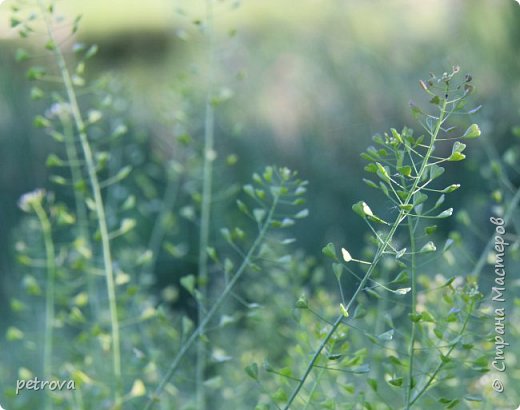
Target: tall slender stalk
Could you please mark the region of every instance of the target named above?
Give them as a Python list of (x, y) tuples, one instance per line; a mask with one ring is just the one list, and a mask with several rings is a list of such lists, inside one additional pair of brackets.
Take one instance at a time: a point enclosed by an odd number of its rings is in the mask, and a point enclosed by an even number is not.
[[(84, 243), (90, 251), (91, 245), (89, 232), (87, 208), (86, 207), (84, 193), (78, 189), (82, 181), (82, 177), (78, 153), (74, 139), (74, 125), (68, 116), (60, 116), (61, 125), (63, 126), (66, 153), (70, 168), (73, 186), (74, 198), (76, 213), (78, 221), (78, 229), (79, 237), (86, 242)], [(89, 305), (93, 314), (97, 316), (98, 309), (97, 296), (95, 286), (94, 275), (87, 271), (87, 285), (89, 300)]]
[[(33, 201), (32, 205), (41, 225), (46, 255), (46, 267), (47, 271), (46, 290), (45, 315), (44, 353), (43, 358), (43, 380), (50, 381), (52, 369), (53, 345), (53, 334), (55, 303), (55, 286), (56, 272), (55, 251), (52, 233), (51, 224), (45, 211), (42, 206), (40, 201)], [(49, 397), (46, 394), (45, 403), (45, 409), (50, 409)]]
[(179, 351), (173, 360), (168, 370), (164, 376), (145, 407), (145, 410), (152, 409), (166, 385), (174, 374), (183, 358), (195, 342), (199, 339), (207, 325), (214, 317), (216, 313), (230, 294), (251, 263), (254, 256), (263, 242), (272, 223), (280, 198), (280, 194), (273, 196), (273, 202), (256, 239), (245, 256), (241, 264), (228, 282), (226, 286), (219, 296), (212, 304), (194, 331), (181, 347)]
[[(416, 272), (416, 251), (415, 230), (416, 226), (413, 226), (411, 218), (409, 216), (408, 222), (410, 245), (411, 258), (410, 263), (410, 269), (411, 275), (410, 279), (411, 283), (411, 308), (410, 310), (412, 315), (416, 314), (416, 302), (417, 294), (416, 283), (417, 279)], [(409, 410), (411, 405), (410, 400), (411, 393), (414, 386), (413, 374), (414, 366), (415, 345), (416, 333), (416, 321), (412, 319), (412, 325), (409, 345), (408, 349), (409, 359), (408, 383), (405, 390), (405, 402), (406, 410)]]
[(49, 39), (52, 43), (55, 56), (65, 89), (75, 125), (77, 130), (86, 164), (88, 176), (92, 191), (101, 239), (104, 269), (109, 306), (111, 327), (113, 385), (114, 400), (119, 403), (121, 396), (121, 367), (119, 326), (117, 312), (116, 294), (109, 234), (101, 189), (96, 170), (96, 166), (92, 150), (87, 135), (85, 122), (82, 116), (73, 82), (64, 57), (52, 30), (52, 22), (43, 1), (39, 0), (40, 9), (45, 17), (45, 22)]
[[(204, 143), (203, 186), (202, 193), (201, 216), (199, 238), (198, 275), (200, 298), (198, 302), (198, 320), (201, 324), (206, 314), (206, 305), (208, 297), (208, 258), (207, 249), (209, 241), (211, 213), (212, 191), (214, 148), (214, 109), (212, 101), (213, 97), (214, 67), (214, 44), (213, 21), (213, 0), (206, 0), (206, 33), (208, 40), (208, 80), (205, 106)], [(196, 401), (198, 410), (206, 409), (205, 401), (204, 376), (206, 365), (206, 349), (203, 338), (199, 337), (197, 345), (196, 378)], [(204, 328), (201, 328), (200, 333), (204, 335)]]
[[(430, 135), (430, 141), (426, 152), (422, 160), (420, 168), (409, 191), (408, 191), (398, 215), (392, 224), (390, 230), (384, 239), (380, 243), (373, 259), (368, 269), (348, 303), (344, 308), (346, 312), (350, 311), (351, 307), (364, 288), (391, 242), (396, 231), (403, 221), (410, 212), (404, 210), (410, 204), (415, 193), (419, 191), (418, 186), (430, 164), (429, 161), (434, 149), (434, 145), (447, 115), (446, 109), (448, 101), (444, 98), (440, 108), (440, 114), (436, 121), (435, 126), (432, 131), (428, 131)], [(333, 323), (331, 328), (314, 354), (309, 362), (303, 375), (291, 395), (284, 409), (288, 410), (298, 395), (306, 381), (321, 353), (331, 338), (345, 319), (345, 315), (342, 312)]]
[[(433, 382), (440, 371), (445, 365), (445, 361), (441, 360), (435, 369), (431, 374), (428, 379), (422, 387), (415, 394), (410, 400), (407, 404), (407, 408), (410, 408), (426, 391)], [(469, 311), (468, 311), (462, 327), (457, 338), (457, 339), (464, 334), (466, 328), (472, 315), (473, 308), (476, 302), (472, 299), (469, 306)], [(444, 356), (447, 360), (457, 345), (457, 343), (452, 343), (446, 354)]]

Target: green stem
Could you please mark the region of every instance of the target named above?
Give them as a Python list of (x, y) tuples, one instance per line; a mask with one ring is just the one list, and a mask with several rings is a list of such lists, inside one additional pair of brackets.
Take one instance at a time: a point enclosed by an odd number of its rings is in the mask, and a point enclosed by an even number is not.
[[(389, 245), (397, 229), (406, 217), (408, 213), (401, 209), (398, 215), (384, 241), (380, 244), (371, 264), (346, 307), (346, 311), (349, 312), (352, 305), (364, 288)], [(444, 99), (434, 131), (430, 133), (431, 137), (430, 143), (424, 157), (418, 174), (411, 188), (408, 193), (403, 205), (407, 205), (410, 203), (419, 183), (422, 178), (429, 163), (430, 158), (434, 149), (434, 145), (442, 125), (445, 119), (447, 102)], [(318, 348), (309, 362), (305, 371), (300, 381), (292, 393), (284, 409), (288, 410), (298, 395), (305, 382), (312, 370), (322, 351), (330, 339), (334, 334), (345, 317), (341, 313), (334, 322), (331, 328)]]
[(267, 217), (258, 235), (235, 274), (231, 278), (222, 292), (209, 309), (201, 321), (198, 326), (182, 346), (172, 362), (167, 372), (152, 395), (144, 410), (152, 409), (166, 385), (174, 374), (182, 359), (192, 346), (195, 341), (203, 334), (203, 331), (227, 298), (231, 293), (238, 281), (244, 273), (251, 262), (254, 255), (264, 240), (273, 219), (274, 213), (278, 205), (279, 199), (278, 195), (274, 197), (272, 205)]
[[(33, 208), (40, 222), (43, 236), (46, 254), (46, 267), (47, 271), (46, 290), (45, 317), (44, 351), (43, 358), (43, 381), (51, 381), (53, 349), (53, 334), (55, 303), (55, 290), (56, 268), (54, 243), (52, 237), (52, 231), (50, 222), (46, 213), (39, 201), (33, 202)], [(49, 398), (47, 394), (45, 400), (45, 408), (48, 409), (50, 408)]]
[(103, 261), (109, 305), (111, 328), (112, 352), (112, 365), (114, 388), (114, 401), (119, 404), (121, 397), (121, 368), (119, 327), (117, 315), (117, 309), (115, 285), (112, 263), (111, 249), (108, 229), (104, 205), (92, 150), (88, 138), (86, 130), (86, 125), (83, 119), (70, 73), (68, 69), (62, 52), (54, 36), (52, 29), (52, 25), (48, 15), (48, 11), (45, 7), (42, 0), (38, 0), (41, 10), (44, 15), (49, 39), (55, 45), (53, 49), (61, 76), (64, 84), (75, 125), (79, 134), (79, 138), (86, 164), (89, 180), (94, 198), (94, 202), (97, 216), (102, 246)]
[[(88, 223), (88, 215), (86, 207), (84, 194), (80, 188), (82, 181), (82, 176), (79, 161), (79, 157), (74, 140), (74, 134), (73, 125), (68, 116), (60, 119), (64, 132), (66, 152), (72, 179), (76, 212), (78, 220), (78, 229), (79, 237), (84, 240), (87, 248), (91, 251), (91, 247)], [(89, 305), (95, 318), (98, 316), (98, 301), (95, 289), (94, 274), (87, 271), (87, 284), (89, 299)]]
[[(213, 170), (214, 150), (214, 109), (212, 101), (213, 97), (214, 43), (213, 34), (213, 7), (212, 0), (206, 0), (207, 19), (208, 55), (208, 82), (206, 98), (206, 104), (204, 134), (204, 153), (202, 203), (201, 206), (201, 220), (199, 238), (198, 276), (200, 296), (198, 310), (198, 320), (201, 324), (206, 314), (206, 305), (208, 297), (208, 258), (207, 249), (209, 242), (211, 211)], [(203, 410), (206, 408), (205, 403), (204, 374), (206, 366), (206, 349), (203, 337), (199, 337), (197, 345), (196, 376), (196, 401), (198, 410)], [(201, 336), (204, 332), (204, 328), (200, 328)]]
[[(409, 409), (424, 393), (435, 379), (440, 370), (442, 369), (446, 362), (441, 361), (433, 372), (430, 376), (428, 380), (423, 387), (419, 390), (407, 405)], [(469, 310), (457, 339), (459, 339), (464, 333), (472, 313), (474, 303), (473, 299), (470, 305)], [(449, 358), (449, 357), (455, 348), (458, 343), (453, 343), (444, 357)]]
[[(416, 249), (415, 234), (415, 228), (412, 224), (412, 220), (408, 216), (408, 222), (410, 242), (411, 260), (411, 264), (410, 268), (411, 272), (411, 313), (413, 316), (416, 312), (416, 300), (417, 296), (416, 289), (416, 257), (415, 253)], [(415, 349), (414, 349), (416, 334), (416, 322), (412, 319), (412, 325), (409, 348), (408, 347), (409, 362), (408, 384), (405, 391), (405, 400), (406, 410), (410, 410), (410, 397), (413, 387), (413, 379), (414, 359)]]

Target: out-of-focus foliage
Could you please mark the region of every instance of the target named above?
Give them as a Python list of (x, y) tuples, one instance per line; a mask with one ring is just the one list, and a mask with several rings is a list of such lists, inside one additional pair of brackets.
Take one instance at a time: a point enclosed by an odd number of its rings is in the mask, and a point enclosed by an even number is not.
[[(488, 216), (509, 214), (508, 228), (510, 272), (518, 265), (518, 214), (509, 210), (518, 206), (520, 115), (520, 7), (515, 1), (471, 0), (384, 1), (380, 0), (284, 1), (266, 0), (214, 1), (214, 62), (211, 80), (207, 62), (205, 2), (153, 0), (144, 3), (136, 1), (67, 0), (56, 3), (67, 15), (56, 32), (67, 61), (75, 61), (74, 44), (99, 45), (96, 57), (89, 60), (82, 75), (88, 85), (81, 95), (83, 105), (101, 109), (104, 121), (90, 129), (102, 175), (111, 178), (131, 166), (130, 176), (106, 192), (108, 225), (118, 236), (113, 242), (121, 299), (121, 318), (130, 368), (145, 371), (128, 376), (145, 382), (148, 395), (164, 374), (169, 357), (174, 356), (196, 325), (196, 279), (202, 179), (205, 100), (208, 86), (214, 86), (212, 103), (216, 114), (215, 178), (210, 241), (217, 249), (228, 239), (255, 234), (244, 223), (221, 234), (220, 228), (236, 226), (247, 205), (240, 188), (251, 183), (250, 175), (273, 163), (295, 168), (308, 183), (304, 222), (291, 227), (291, 236), (271, 237), (260, 251), (262, 270), (239, 284), (209, 329), (206, 392), (214, 408), (274, 408), (282, 405), (327, 327), (316, 315), (337, 315), (336, 282), (320, 251), (326, 243), (348, 243), (351, 254), (368, 256), (362, 221), (351, 212), (351, 205), (362, 198), (386, 206), (363, 181), (365, 163), (358, 155), (368, 147), (372, 134), (414, 123), (407, 101), (429, 104), (416, 84), (428, 71), (442, 73), (457, 64), (475, 77), (475, 100), (484, 107), (470, 118), (481, 125), (483, 137), (467, 149), (468, 157), (454, 172), (447, 168), (446, 180), (455, 180), (462, 188), (446, 199), (445, 208), (454, 207), (456, 216), (439, 223), (434, 236), (454, 241), (439, 263), (425, 264), (418, 304), (426, 311), (432, 306), (445, 316), (471, 289), (459, 278), (453, 287), (438, 288), (446, 278), (473, 275), (486, 299), (470, 326), (469, 338), (489, 338), (456, 359), (467, 366), (457, 374), (462, 377), (488, 367), (493, 354), (493, 305), (490, 300), (493, 257), (487, 244), (493, 229)], [(35, 343), (43, 329), (30, 320), (41, 308), (30, 301), (43, 297), (45, 254), (36, 217), (24, 217), (16, 203), (22, 194), (44, 185), (51, 193), (45, 203), (55, 231), (60, 288), (57, 327), (72, 326), (76, 332), (62, 334), (78, 342), (63, 351), (75, 354), (78, 362), (61, 366), (63, 378), (81, 369), (81, 355), (89, 366), (89, 351), (107, 351), (109, 333), (84, 325), (82, 285), (87, 255), (83, 242), (73, 241), (74, 198), (62, 162), (66, 149), (33, 124), (46, 128), (46, 120), (59, 121), (48, 100), (56, 102), (54, 76), (40, 86), (46, 94), (42, 99), (25, 74), (32, 67), (52, 66), (41, 26), (27, 39), (20, 39), (10, 25), (10, 6), (28, 2), (9, 0), (0, 5), (0, 307), (6, 338), (0, 368), (3, 383), (12, 395), (13, 380), (34, 374), (19, 364), (39, 357)], [(310, 408), (334, 408), (335, 402), (375, 402), (380, 396), (392, 398), (400, 382), (393, 372), (399, 366), (398, 341), (409, 341), (382, 311), (405, 317), (403, 303), (370, 297), (360, 300), (366, 311), (353, 328), (337, 335), (340, 352), (329, 352), (328, 361), (351, 369), (338, 377), (316, 371), (320, 386), (305, 392)], [(445, 380), (458, 396), (428, 405), (492, 408), (519, 400), (517, 363), (520, 347), (513, 344), (508, 350), (507, 397), (490, 391), (491, 375), (471, 378), (471, 385)], [(164, 388), (168, 399), (194, 409), (193, 370), (181, 369)], [(229, 257), (211, 261), (212, 297), (216, 299), (241, 261)], [(88, 372), (74, 376), (88, 386), (91, 403), (107, 394), (102, 382), (89, 380)], [(518, 282), (508, 281), (508, 318), (518, 311)], [(140, 405), (144, 400), (139, 384), (126, 383)], [(77, 13), (82, 14), (78, 33), (69, 35)], [(510, 342), (519, 337), (517, 328), (510, 322)], [(344, 278), (345, 295), (357, 281)], [(94, 219), (89, 213), (89, 225), (97, 242)], [(398, 332), (388, 341), (387, 324)], [(479, 398), (497, 396), (482, 407)], [(290, 251), (279, 245), (280, 240), (292, 246)], [(106, 133), (121, 131), (112, 141)], [(263, 214), (250, 208), (254, 220)], [(186, 369), (195, 358), (190, 354), (185, 363)], [(99, 304), (107, 302), (99, 288)], [(73, 270), (62, 268), (72, 259)], [(34, 50), (26, 57), (20, 49)], [(376, 384), (378, 376), (389, 383)]]

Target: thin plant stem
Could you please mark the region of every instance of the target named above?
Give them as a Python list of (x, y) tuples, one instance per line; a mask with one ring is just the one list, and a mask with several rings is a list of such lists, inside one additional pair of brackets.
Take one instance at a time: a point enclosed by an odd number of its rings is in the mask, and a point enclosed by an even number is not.
[(180, 182), (172, 178), (167, 185), (159, 214), (156, 219), (150, 237), (147, 249), (151, 250), (151, 260), (140, 272), (140, 277), (146, 272), (154, 273), (162, 241), (166, 232), (168, 226), (166, 222), (168, 212), (174, 208), (178, 195)]
[[(379, 246), (374, 257), (372, 262), (360, 283), (356, 289), (349, 302), (345, 307), (346, 312), (349, 312), (351, 307), (365, 286), (382, 257), (389, 246), (396, 231), (408, 214), (409, 213), (401, 209), (384, 240)], [(431, 138), (426, 152), (423, 158), (419, 172), (412, 185), (411, 189), (409, 190), (403, 205), (408, 205), (416, 192), (419, 182), (423, 176), (429, 163), (430, 158), (434, 149), (434, 145), (446, 116), (447, 101), (444, 99), (440, 110), (440, 114), (435, 127), (433, 131), (429, 132)], [(342, 322), (345, 316), (341, 313), (334, 322), (331, 328), (310, 360), (302, 377), (292, 393), (284, 409), (288, 410), (298, 395), (305, 382), (312, 370), (321, 353)]]
[(92, 149), (88, 140), (85, 123), (82, 116), (73, 82), (64, 57), (52, 30), (52, 23), (49, 18), (48, 11), (45, 7), (43, 0), (39, 0), (40, 8), (44, 16), (49, 39), (55, 46), (53, 50), (67, 95), (75, 125), (77, 129), (85, 161), (94, 201), (102, 247), (104, 269), (109, 305), (111, 328), (112, 354), (112, 367), (114, 387), (113, 391), (115, 403), (119, 403), (121, 398), (121, 371), (120, 340), (115, 285), (112, 263), (110, 240), (103, 200)]
[(183, 358), (195, 342), (202, 334), (207, 325), (213, 318), (218, 310), (230, 294), (241, 277), (246, 271), (259, 247), (263, 242), (273, 220), (274, 213), (278, 205), (279, 199), (279, 195), (275, 195), (269, 212), (263, 224), (257, 237), (247, 253), (243, 261), (235, 273), (231, 278), (219, 296), (212, 304), (198, 326), (190, 336), (183, 344), (170, 365), (168, 370), (149, 400), (144, 410), (148, 410), (152, 409), (166, 385), (173, 376)]
[[(411, 308), (410, 310), (412, 315), (416, 315), (416, 302), (417, 294), (416, 283), (417, 279), (416, 274), (416, 253), (415, 226), (413, 226), (411, 218), (409, 216), (408, 223), (410, 242), (411, 257), (410, 261), (411, 283)], [(405, 402), (406, 410), (410, 410), (410, 398), (411, 392), (414, 386), (413, 377), (415, 348), (416, 328), (416, 321), (412, 319), (412, 324), (409, 347), (408, 350), (409, 358), (408, 381), (405, 392)]]
[[(445, 364), (444, 360), (439, 362), (439, 363), (428, 379), (424, 386), (418, 391), (407, 405), (410, 409), (411, 407), (426, 391), (433, 382), (438, 374)], [(466, 328), (468, 323), (471, 316), (474, 305), (474, 300), (472, 300), (466, 317), (457, 339), (464, 334)], [(448, 359), (455, 348), (458, 343), (453, 343), (448, 350), (445, 356)]]
[[(44, 343), (43, 366), (43, 381), (50, 381), (52, 369), (53, 345), (53, 331), (55, 311), (55, 285), (56, 273), (55, 250), (52, 234), (51, 224), (45, 211), (39, 201), (33, 202), (33, 208), (39, 220), (42, 230), (46, 255), (46, 267), (47, 271), (46, 290), (45, 313), (45, 326)], [(45, 402), (45, 409), (50, 409), (50, 404), (48, 395), (46, 395)]]
[[(212, 191), (214, 148), (214, 107), (212, 101), (213, 97), (214, 67), (213, 0), (206, 0), (206, 33), (208, 40), (208, 79), (205, 108), (203, 168), (203, 182), (201, 212), (201, 218), (199, 238), (198, 275), (200, 297), (198, 301), (198, 320), (201, 324), (206, 314), (206, 307), (208, 296), (208, 258), (207, 249), (209, 241), (211, 214)], [(196, 375), (196, 401), (198, 410), (205, 410), (204, 376), (206, 365), (206, 348), (203, 337), (199, 337), (197, 344)], [(204, 327), (199, 331), (204, 335)]]
[[(73, 124), (68, 117), (60, 119), (64, 132), (65, 147), (72, 179), (75, 205), (78, 222), (78, 231), (80, 239), (85, 241), (85, 244), (90, 251), (91, 247), (88, 222), (88, 215), (85, 203), (85, 198), (83, 193), (79, 188), (82, 181), (82, 177), (79, 160), (79, 157), (74, 140), (74, 133)], [(94, 316), (98, 317), (98, 305), (97, 294), (95, 288), (95, 277), (91, 272), (87, 272), (87, 285), (89, 300), (89, 305)]]
[(307, 401), (303, 410), (307, 410), (311, 402), (313, 394), (317, 389), (319, 385), (321, 379), (324, 373), (327, 369), (327, 367), (322, 367), (319, 372), (313, 385), (309, 393), (309, 398)]

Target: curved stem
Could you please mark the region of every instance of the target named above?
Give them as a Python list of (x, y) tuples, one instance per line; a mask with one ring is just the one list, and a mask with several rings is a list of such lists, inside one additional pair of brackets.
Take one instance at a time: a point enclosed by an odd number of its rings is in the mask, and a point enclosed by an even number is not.
[[(78, 232), (81, 239), (85, 241), (85, 244), (90, 251), (92, 249), (90, 240), (87, 209), (85, 203), (85, 198), (84, 194), (79, 188), (83, 180), (79, 163), (79, 158), (74, 139), (74, 133), (73, 124), (68, 116), (63, 116), (60, 120), (64, 131), (65, 147), (72, 179), (75, 205), (78, 222)], [(98, 314), (98, 300), (95, 288), (95, 277), (93, 273), (87, 271), (87, 285), (89, 301), (89, 307), (96, 318)]]
[[(55, 302), (55, 284), (56, 274), (55, 251), (52, 235), (51, 225), (47, 215), (40, 202), (34, 201), (33, 208), (39, 220), (42, 230), (46, 254), (46, 267), (47, 271), (46, 290), (45, 315), (45, 328), (44, 343), (43, 366), (43, 381), (50, 381), (52, 369), (53, 345), (53, 334)], [(45, 408), (49, 409), (50, 407), (48, 394), (46, 395), (45, 402)]]
[[(410, 242), (411, 258), (411, 263), (410, 267), (411, 275), (411, 313), (413, 316), (416, 312), (416, 300), (417, 296), (416, 285), (416, 253), (415, 228), (412, 224), (411, 218), (409, 216), (408, 222)], [(409, 363), (408, 384), (405, 391), (405, 405), (406, 410), (409, 410), (411, 405), (410, 400), (411, 392), (414, 386), (413, 378), (414, 360), (415, 349), (414, 349), (416, 334), (416, 322), (412, 319), (412, 326), (408, 351), (409, 357)]]
[(112, 365), (114, 388), (114, 401), (119, 404), (121, 397), (121, 367), (119, 326), (117, 314), (117, 309), (115, 285), (112, 263), (111, 248), (105, 210), (92, 149), (88, 140), (85, 123), (82, 116), (73, 82), (62, 52), (58, 45), (52, 30), (52, 24), (48, 15), (48, 11), (43, 4), (43, 0), (39, 0), (40, 9), (45, 17), (48, 37), (55, 46), (53, 50), (67, 95), (75, 125), (79, 134), (80, 143), (85, 160), (96, 211), (102, 246), (103, 261), (109, 305), (111, 328), (112, 354)]
[[(421, 396), (422, 396), (432, 383), (437, 375), (446, 363), (443, 361), (441, 361), (436, 368), (432, 373), (429, 378), (425, 384), (415, 395), (407, 405), (409, 409)], [(466, 328), (472, 313), (474, 302), (472, 299), (469, 310), (457, 339), (464, 334)], [(456, 347), (457, 343), (453, 343), (444, 357), (448, 358)]]
[[(345, 309), (348, 313), (352, 305), (364, 288), (389, 245), (397, 229), (409, 213), (401, 209), (399, 214), (392, 225), (390, 230), (383, 242), (379, 246), (371, 264), (350, 300)], [(443, 123), (446, 118), (446, 109), (447, 103), (445, 99), (440, 109), (440, 114), (434, 129), (430, 134), (431, 138), (430, 143), (423, 158), (419, 172), (410, 190), (409, 190), (403, 205), (408, 205), (412, 200), (413, 196), (416, 192), (419, 182), (426, 171), (431, 156), (434, 149), (434, 145)], [(284, 409), (288, 410), (298, 395), (305, 382), (312, 370), (322, 351), (330, 339), (336, 331), (345, 317), (341, 313), (334, 322), (331, 328), (307, 365), (306, 369), (300, 381), (293, 391)]]
[[(204, 149), (203, 182), (200, 229), (199, 238), (198, 275), (200, 297), (198, 301), (198, 320), (201, 324), (206, 314), (206, 305), (208, 297), (208, 258), (207, 249), (209, 241), (211, 212), (214, 146), (214, 109), (212, 101), (213, 97), (214, 43), (213, 34), (213, 7), (212, 0), (206, 0), (206, 25), (208, 41), (208, 68), (209, 72), (206, 99), (205, 123), (204, 128)], [(206, 350), (203, 338), (199, 338), (197, 346), (196, 375), (196, 401), (198, 410), (205, 410), (204, 374), (206, 365)], [(204, 333), (203, 327), (200, 333)]]
[(279, 195), (274, 196), (272, 205), (256, 239), (247, 253), (243, 261), (235, 273), (231, 278), (222, 292), (209, 309), (198, 326), (182, 346), (172, 362), (167, 372), (161, 381), (146, 405), (145, 410), (150, 410), (158, 401), (160, 395), (171, 378), (174, 374), (183, 358), (198, 338), (202, 335), (204, 330), (208, 324), (213, 318), (220, 307), (231, 293), (238, 281), (243, 275), (250, 264), (255, 254), (264, 240), (271, 224), (273, 220), (274, 214), (279, 202)]

